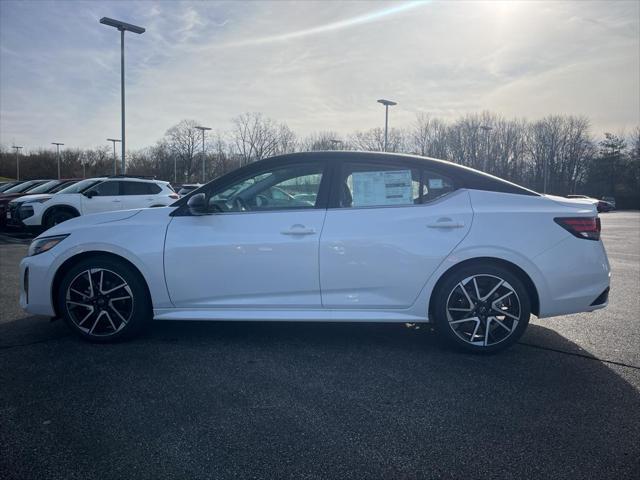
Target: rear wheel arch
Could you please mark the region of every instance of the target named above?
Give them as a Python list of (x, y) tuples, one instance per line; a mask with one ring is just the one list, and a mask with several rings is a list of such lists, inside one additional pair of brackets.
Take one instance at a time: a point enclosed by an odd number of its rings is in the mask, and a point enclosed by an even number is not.
[(125, 264), (135, 272), (144, 286), (149, 303), (153, 306), (153, 303), (147, 280), (137, 266), (127, 259), (119, 255), (113, 253), (101, 251), (89, 251), (80, 253), (71, 257), (64, 262), (55, 273), (50, 294), (56, 317), (60, 317), (62, 313), (58, 311), (58, 302), (56, 301), (62, 280), (70, 269), (78, 263), (84, 260), (97, 258), (114, 260)]
[(509, 261), (495, 257), (477, 257), (462, 261), (452, 266), (440, 276), (433, 289), (429, 301), (429, 315), (431, 316), (435, 294), (448, 276), (459, 269), (471, 266), (476, 264), (500, 266), (508, 270), (517, 277), (523, 283), (530, 298), (531, 306), (531, 311), (535, 316), (539, 315), (539, 296), (538, 291), (534, 283), (528, 274), (519, 266)]

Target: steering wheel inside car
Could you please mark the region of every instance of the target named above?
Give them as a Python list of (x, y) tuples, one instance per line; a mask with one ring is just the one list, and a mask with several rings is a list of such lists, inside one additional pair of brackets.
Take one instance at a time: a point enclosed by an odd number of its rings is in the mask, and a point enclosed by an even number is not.
[(255, 202), (257, 207), (264, 207), (268, 205), (269, 201), (268, 197), (262, 194), (260, 194), (255, 197)]
[(241, 197), (238, 196), (233, 199), (232, 205), (233, 203), (233, 211), (245, 211), (249, 210), (246, 203)]

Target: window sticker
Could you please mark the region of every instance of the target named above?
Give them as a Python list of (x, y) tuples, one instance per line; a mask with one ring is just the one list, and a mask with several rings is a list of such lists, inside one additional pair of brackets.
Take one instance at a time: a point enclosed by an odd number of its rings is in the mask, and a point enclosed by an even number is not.
[(444, 184), (443, 179), (439, 178), (433, 178), (428, 180), (428, 183), (429, 189), (442, 189), (444, 188)]
[(412, 204), (412, 179), (411, 170), (396, 170), (388, 171), (353, 172), (352, 176), (353, 182), (353, 206), (369, 206), (392, 205)]

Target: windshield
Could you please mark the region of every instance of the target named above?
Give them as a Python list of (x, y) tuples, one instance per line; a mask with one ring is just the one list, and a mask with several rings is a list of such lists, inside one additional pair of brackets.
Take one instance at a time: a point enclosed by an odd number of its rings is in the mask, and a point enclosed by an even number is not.
[(71, 181), (66, 181), (61, 183), (57, 186), (49, 191), (48, 193), (57, 193), (64, 189), (69, 187), (72, 185), (76, 184), (78, 182), (75, 180)]
[(9, 189), (2, 193), (20, 193), (24, 192), (29, 189), (42, 183), (42, 181), (41, 181), (31, 180), (33, 181), (28, 181), (15, 186)]
[(11, 188), (17, 184), (17, 182), (8, 182), (7, 184), (1, 185), (0, 186), (0, 192), (3, 192)]
[(88, 179), (80, 181), (59, 191), (58, 193), (64, 193), (62, 194), (73, 193), (80, 193), (86, 189), (102, 181), (104, 179), (98, 179), (92, 178), (94, 179)]
[(59, 184), (59, 181), (55, 180), (54, 180), (47, 182), (30, 190), (28, 193), (32, 194), (36, 194), (45, 193), (49, 192), (51, 189)]

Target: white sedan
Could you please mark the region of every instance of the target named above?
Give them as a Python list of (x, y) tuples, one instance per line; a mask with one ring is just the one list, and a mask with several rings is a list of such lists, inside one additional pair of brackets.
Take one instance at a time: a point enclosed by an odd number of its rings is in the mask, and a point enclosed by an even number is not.
[[(600, 222), (594, 206), (587, 201), (545, 196), (500, 179), (449, 162), (404, 155), (356, 152), (317, 152), (286, 155), (257, 162), (210, 182), (175, 203), (172, 208), (129, 210), (79, 217), (56, 226), (34, 240), (21, 266), (21, 306), (30, 313), (64, 318), (72, 330), (87, 340), (102, 342), (130, 337), (154, 320), (434, 322), (440, 334), (454, 345), (475, 352), (495, 352), (515, 343), (525, 331), (531, 314), (547, 317), (594, 310), (607, 306), (610, 277), (609, 262), (600, 238)], [(273, 190), (286, 192), (290, 201), (273, 201)]]

